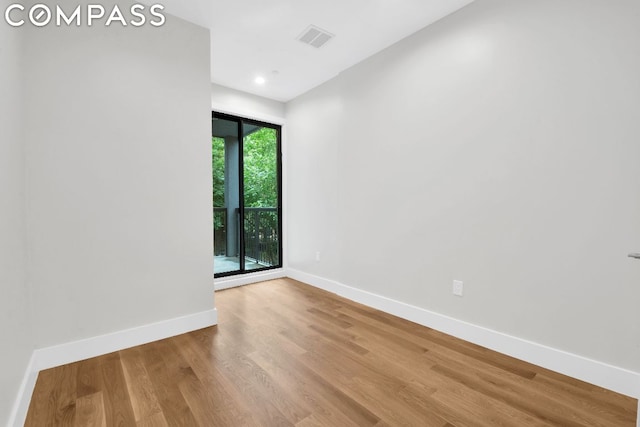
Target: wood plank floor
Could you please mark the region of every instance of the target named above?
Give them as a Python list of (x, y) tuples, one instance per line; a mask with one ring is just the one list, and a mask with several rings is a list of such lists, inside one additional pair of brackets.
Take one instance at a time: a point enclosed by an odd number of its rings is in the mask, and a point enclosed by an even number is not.
[(220, 325), (176, 337), (41, 372), (31, 402), (26, 426), (374, 426), (596, 426), (635, 427), (637, 401), (511, 358), (288, 279), (284, 279), (216, 292)]

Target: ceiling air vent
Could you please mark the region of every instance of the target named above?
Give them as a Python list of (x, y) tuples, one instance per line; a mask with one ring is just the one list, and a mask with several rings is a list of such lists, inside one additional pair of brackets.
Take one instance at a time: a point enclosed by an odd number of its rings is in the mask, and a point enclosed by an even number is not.
[(332, 38), (335, 36), (327, 31), (313, 25), (311, 25), (306, 29), (305, 29), (301, 35), (296, 39), (302, 42), (310, 45), (317, 48), (321, 47)]

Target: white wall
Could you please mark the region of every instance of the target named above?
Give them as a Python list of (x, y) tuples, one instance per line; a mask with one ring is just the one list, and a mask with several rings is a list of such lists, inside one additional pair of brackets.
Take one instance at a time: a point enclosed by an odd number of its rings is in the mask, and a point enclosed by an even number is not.
[(285, 113), (285, 104), (281, 102), (240, 91), (213, 83), (211, 86), (211, 104), (214, 111), (222, 112), (236, 115), (248, 118), (253, 118), (278, 124), (283, 124)]
[[(46, 347), (213, 309), (213, 297), (210, 138), (209, 57), (209, 31), (169, 16), (164, 27), (121, 28), (98, 25), (80, 28), (48, 27), (29, 31), (25, 41), (25, 76), (27, 187), (28, 268), (33, 293), (37, 347)], [(68, 0), (62, 3), (63, 8), (77, 3)]]
[[(637, 79), (640, 74), (640, 3), (634, 0), (603, 1), (553, 0), (480, 0), (347, 71), (326, 84), (287, 104), (288, 144), (288, 227), (289, 267), (492, 329), (640, 373), (640, 263), (627, 258), (627, 252), (640, 251), (640, 86)], [(450, 286), (453, 278), (465, 281), (465, 297), (453, 297)]]
[[(0, 425), (6, 425), (33, 348), (32, 328), (25, 269), (24, 176), (24, 157), (22, 129), (22, 78), (21, 32), (1, 22), (0, 27), (0, 336), (2, 340), (0, 347)], [(1, 0), (0, 7), (3, 11), (9, 5), (9, 1)]]

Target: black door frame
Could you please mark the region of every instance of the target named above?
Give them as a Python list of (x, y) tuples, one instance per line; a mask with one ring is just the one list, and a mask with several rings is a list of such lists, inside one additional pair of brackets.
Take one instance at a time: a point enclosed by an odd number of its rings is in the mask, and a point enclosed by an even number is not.
[[(225, 277), (245, 274), (281, 268), (283, 263), (282, 210), (282, 126), (280, 125), (234, 115), (212, 111), (212, 136), (213, 134), (213, 118), (236, 122), (238, 126), (238, 135), (239, 153), (238, 157), (239, 179), (239, 215), (240, 219), (239, 234), (239, 270), (219, 273), (214, 273), (215, 278)], [(276, 131), (277, 147), (277, 195), (278, 241), (278, 261), (276, 265), (256, 269), (246, 270), (245, 265), (245, 230), (244, 181), (244, 134), (243, 130), (245, 124), (273, 129)]]

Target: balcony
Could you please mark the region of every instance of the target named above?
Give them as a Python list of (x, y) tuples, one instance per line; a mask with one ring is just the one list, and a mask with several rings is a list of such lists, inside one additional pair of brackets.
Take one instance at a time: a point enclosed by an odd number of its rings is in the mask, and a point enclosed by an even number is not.
[(277, 266), (279, 261), (278, 220), (277, 207), (245, 208), (244, 228), (240, 226), (240, 209), (229, 209), (225, 207), (214, 207), (214, 270), (215, 274), (228, 273), (240, 270), (240, 229), (244, 230), (244, 238), (245, 254), (244, 259), (246, 271), (255, 270)]

